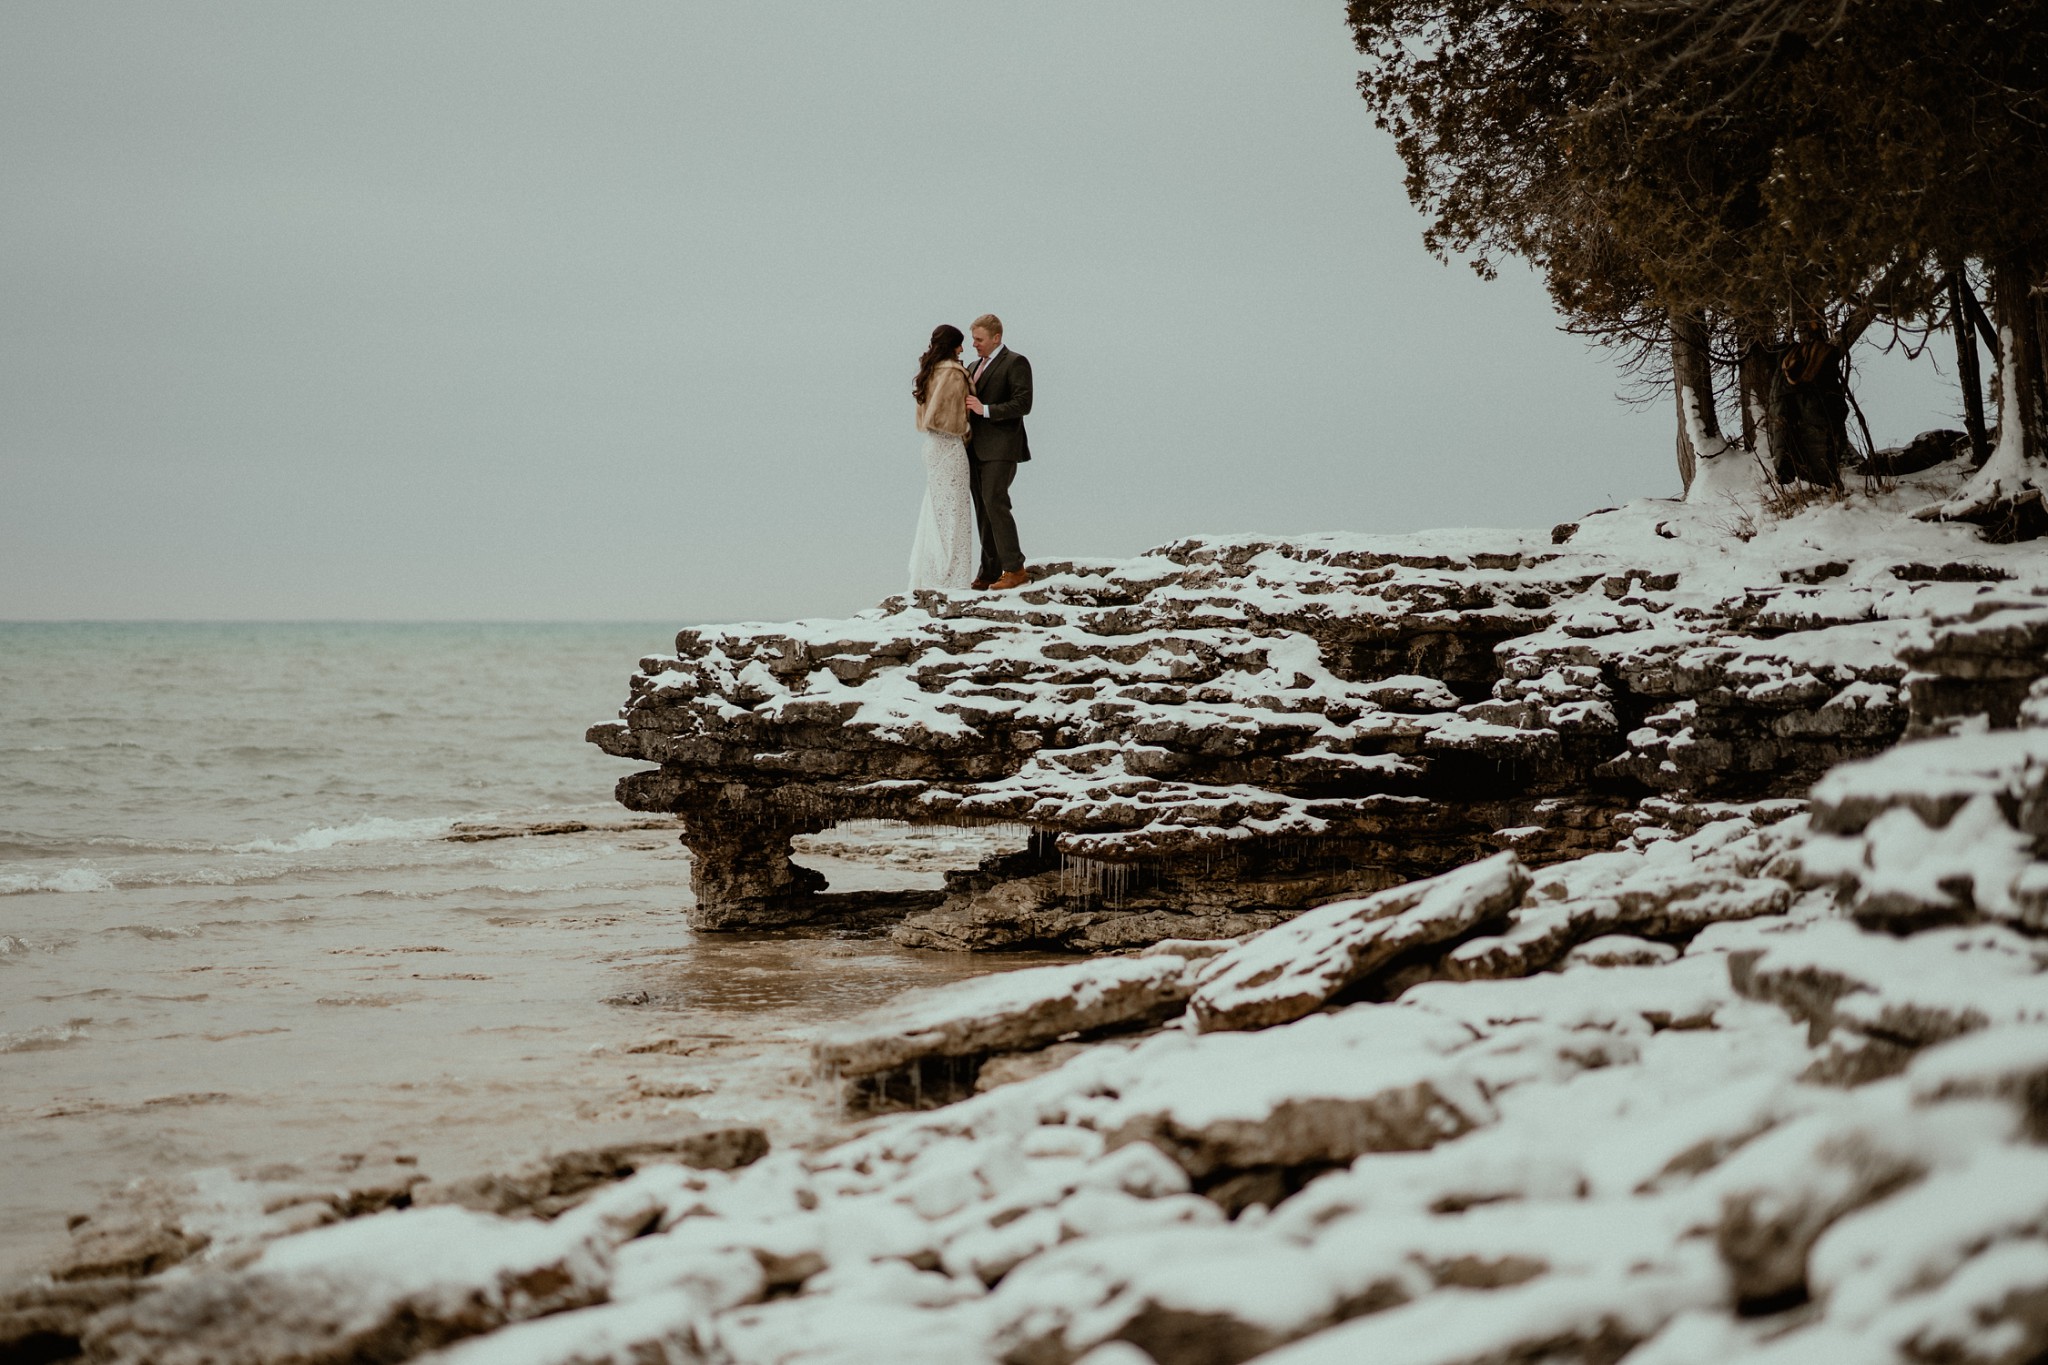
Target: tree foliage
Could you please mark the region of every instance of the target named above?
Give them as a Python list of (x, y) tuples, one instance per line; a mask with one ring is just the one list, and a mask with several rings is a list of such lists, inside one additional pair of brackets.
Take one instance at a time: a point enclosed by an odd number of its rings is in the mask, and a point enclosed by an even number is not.
[[(1535, 265), (1572, 328), (1645, 346), (1701, 343), (1723, 367), (1819, 340), (1843, 349), (1873, 322), (1920, 328), (1949, 320), (1949, 284), (1974, 261), (1993, 278), (1998, 327), (2023, 354), (2021, 431), (2025, 457), (2037, 460), (2048, 395), (2038, 291), (2048, 270), (2048, 0), (1349, 0), (1348, 19), (1365, 64), (1359, 89), (1404, 159), (1410, 196), (1430, 219), (1425, 243), (1441, 256), (1466, 256), (1486, 275), (1507, 255)], [(1753, 399), (1769, 364), (1745, 370)]]

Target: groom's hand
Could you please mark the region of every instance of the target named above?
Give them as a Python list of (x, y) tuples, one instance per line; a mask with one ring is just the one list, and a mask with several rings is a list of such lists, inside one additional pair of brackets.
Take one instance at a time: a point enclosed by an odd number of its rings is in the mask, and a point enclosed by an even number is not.
[(986, 415), (986, 407), (978, 398), (971, 395), (966, 399), (968, 410), (976, 415)]

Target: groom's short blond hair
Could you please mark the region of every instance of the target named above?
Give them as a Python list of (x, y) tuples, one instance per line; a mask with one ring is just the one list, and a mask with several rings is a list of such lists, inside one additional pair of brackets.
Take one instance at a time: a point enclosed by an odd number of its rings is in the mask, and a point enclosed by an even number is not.
[(977, 317), (971, 325), (973, 329), (980, 330), (991, 336), (1002, 337), (1004, 329), (1000, 318), (992, 313), (987, 313)]

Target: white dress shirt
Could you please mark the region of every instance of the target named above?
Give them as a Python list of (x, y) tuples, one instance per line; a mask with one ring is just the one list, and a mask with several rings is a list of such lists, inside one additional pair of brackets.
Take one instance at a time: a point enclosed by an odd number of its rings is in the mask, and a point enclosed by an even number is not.
[[(970, 372), (970, 380), (976, 380), (1002, 354), (1005, 348), (1000, 342), (997, 347), (984, 359), (980, 360), (976, 368)], [(984, 414), (987, 405), (984, 400)]]

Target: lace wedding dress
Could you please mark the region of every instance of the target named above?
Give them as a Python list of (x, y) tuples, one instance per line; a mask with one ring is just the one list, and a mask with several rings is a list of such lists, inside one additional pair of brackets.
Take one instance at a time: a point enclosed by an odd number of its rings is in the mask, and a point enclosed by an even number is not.
[(926, 491), (909, 560), (910, 589), (957, 590), (971, 587), (978, 559), (970, 485), (970, 462), (962, 439), (936, 430), (921, 433), (927, 474)]

